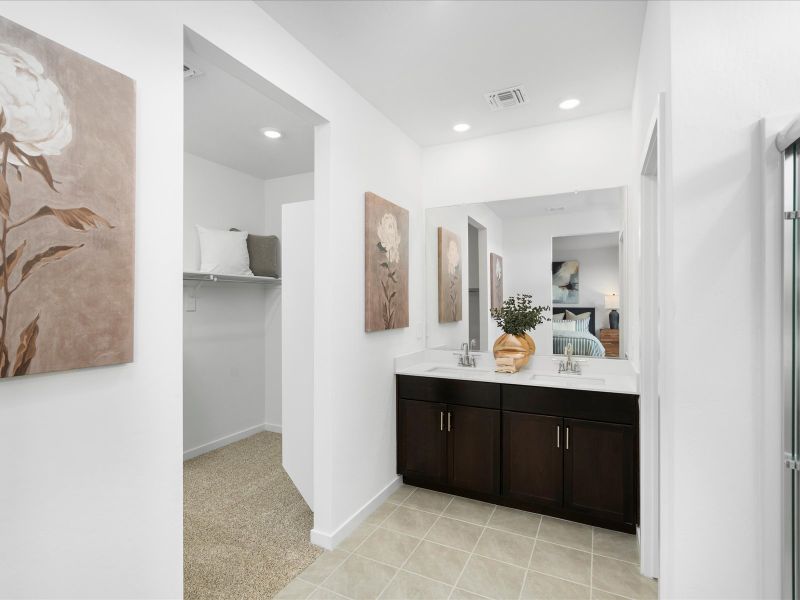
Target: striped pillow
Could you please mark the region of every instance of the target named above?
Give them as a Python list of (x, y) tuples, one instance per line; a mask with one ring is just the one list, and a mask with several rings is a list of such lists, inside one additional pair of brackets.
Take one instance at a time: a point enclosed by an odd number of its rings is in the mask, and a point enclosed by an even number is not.
[(589, 332), (589, 326), (591, 314), (590, 312), (580, 313), (582, 314), (576, 314), (566, 309), (566, 319), (577, 322), (576, 331), (585, 332)]
[(575, 319), (570, 321), (576, 324), (576, 331), (581, 332), (589, 332), (590, 319), (588, 318)]
[(562, 331), (577, 331), (577, 321), (563, 320), (554, 320), (553, 323), (553, 332)]

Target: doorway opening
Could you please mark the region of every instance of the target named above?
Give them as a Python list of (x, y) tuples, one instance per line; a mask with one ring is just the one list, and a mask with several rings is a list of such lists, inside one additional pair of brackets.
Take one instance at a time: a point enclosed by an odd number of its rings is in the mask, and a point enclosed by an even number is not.
[(321, 118), (268, 81), (191, 30), (184, 29), (184, 293), (183, 297), (184, 533), (184, 585), (186, 598), (271, 597), (316, 559), (321, 550), (309, 543), (313, 520), (313, 377), (289, 377), (292, 368), (281, 357), (292, 353), (299, 335), (306, 354), (313, 349), (313, 313), (314, 248), (307, 233), (313, 227), (315, 188), (315, 143)]
[(468, 240), (468, 338), (470, 349), (478, 351), (486, 351), (488, 339), (488, 307), (487, 294), (488, 278), (487, 274), (488, 264), (486, 244), (486, 227), (469, 216), (467, 225)]

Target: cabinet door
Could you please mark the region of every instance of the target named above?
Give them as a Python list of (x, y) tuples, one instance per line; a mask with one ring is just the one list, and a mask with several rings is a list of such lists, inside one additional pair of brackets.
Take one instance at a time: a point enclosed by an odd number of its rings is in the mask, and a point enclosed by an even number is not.
[(500, 410), (448, 405), (446, 418), (449, 452), (449, 485), (460, 490), (486, 494), (495, 494), (499, 492), (500, 470)]
[(635, 500), (634, 465), (634, 431), (632, 426), (573, 419), (565, 419), (565, 506), (601, 518), (629, 524), (634, 521)]
[(563, 499), (563, 441), (564, 429), (561, 417), (556, 417), (503, 411), (503, 495), (509, 498), (529, 503), (560, 507)]
[(446, 435), (444, 428), (446, 416), (446, 404), (400, 399), (399, 404), (398, 455), (398, 471), (406, 476), (421, 483), (444, 484), (447, 478)]

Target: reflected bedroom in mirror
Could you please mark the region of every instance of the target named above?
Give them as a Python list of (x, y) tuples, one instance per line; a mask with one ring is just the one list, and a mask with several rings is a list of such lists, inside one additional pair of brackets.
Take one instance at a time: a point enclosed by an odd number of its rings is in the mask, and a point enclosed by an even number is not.
[(528, 295), (533, 309), (544, 306), (543, 321), (527, 332), (533, 351), (540, 355), (563, 355), (569, 351), (576, 359), (625, 357), (623, 290), (625, 188), (609, 188), (526, 198), (431, 208), (426, 213), (427, 348), (452, 350), (466, 356), (471, 352), (498, 354), (497, 341), (504, 333), (492, 315), (492, 310), (502, 309), (505, 302), (522, 294)]

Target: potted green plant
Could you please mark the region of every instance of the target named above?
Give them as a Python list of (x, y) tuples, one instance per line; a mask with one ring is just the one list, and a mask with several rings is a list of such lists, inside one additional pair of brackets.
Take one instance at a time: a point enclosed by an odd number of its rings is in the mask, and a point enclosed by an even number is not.
[(543, 314), (550, 310), (550, 306), (534, 306), (531, 294), (517, 294), (506, 299), (501, 307), (492, 309), (490, 312), (498, 327), (502, 329), (504, 333), (494, 342), (493, 351), (495, 358), (512, 358), (516, 369), (519, 369), (527, 363), (530, 356), (535, 353), (535, 343), (527, 331), (532, 331), (543, 322), (551, 320)]

